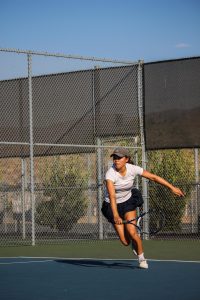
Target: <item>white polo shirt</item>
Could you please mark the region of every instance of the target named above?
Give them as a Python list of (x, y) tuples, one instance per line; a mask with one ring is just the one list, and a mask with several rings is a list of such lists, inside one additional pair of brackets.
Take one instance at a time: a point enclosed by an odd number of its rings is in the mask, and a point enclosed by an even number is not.
[[(134, 180), (137, 175), (141, 176), (143, 172), (143, 168), (127, 163), (126, 166), (126, 174), (125, 176), (121, 176), (119, 172), (116, 170), (114, 165), (110, 168), (109, 169), (106, 173), (105, 179), (107, 180), (111, 180), (114, 184), (116, 196), (116, 201), (117, 203), (121, 203), (127, 201), (131, 196), (131, 191), (133, 187)], [(109, 198), (109, 194), (106, 188), (105, 200), (106, 202), (110, 202)]]

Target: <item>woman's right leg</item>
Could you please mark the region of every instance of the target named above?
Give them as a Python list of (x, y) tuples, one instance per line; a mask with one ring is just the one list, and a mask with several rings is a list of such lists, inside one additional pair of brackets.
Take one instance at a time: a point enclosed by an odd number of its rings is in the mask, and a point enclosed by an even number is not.
[[(135, 226), (131, 224), (126, 224), (125, 227), (125, 229), (129, 235), (131, 240), (133, 241), (137, 254), (139, 255), (143, 253), (143, 248), (142, 241), (139, 235), (138, 234)], [(125, 214), (125, 219), (128, 220), (136, 219), (136, 210), (132, 210), (134, 211), (130, 211)], [(132, 222), (136, 224), (136, 221), (134, 221)]]
[(130, 241), (131, 241), (129, 236), (125, 228), (124, 224), (119, 224), (121, 225), (116, 224), (112, 225), (114, 226), (115, 230), (118, 235), (121, 242), (124, 246), (128, 246), (130, 245)]
[[(138, 234), (135, 226), (131, 224), (126, 224), (125, 227), (125, 231), (126, 229), (128, 233), (133, 242), (136, 244), (136, 248), (135, 246), (138, 255), (139, 265), (140, 268), (147, 269), (148, 267), (147, 261), (146, 260), (144, 256), (142, 241), (139, 235)], [(131, 220), (136, 218), (136, 210), (132, 211), (130, 211), (125, 214), (126, 221), (127, 220)], [(134, 221), (135, 223), (137, 222), (135, 221)]]

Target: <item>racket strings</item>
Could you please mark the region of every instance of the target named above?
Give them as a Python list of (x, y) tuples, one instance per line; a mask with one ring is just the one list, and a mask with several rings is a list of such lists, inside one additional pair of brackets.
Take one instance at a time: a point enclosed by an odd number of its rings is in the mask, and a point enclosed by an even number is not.
[(158, 232), (162, 229), (164, 225), (165, 219), (163, 212), (155, 210), (153, 210), (151, 211), (138, 220), (138, 226), (140, 226), (141, 232), (145, 234), (149, 234), (152, 235), (157, 233)]

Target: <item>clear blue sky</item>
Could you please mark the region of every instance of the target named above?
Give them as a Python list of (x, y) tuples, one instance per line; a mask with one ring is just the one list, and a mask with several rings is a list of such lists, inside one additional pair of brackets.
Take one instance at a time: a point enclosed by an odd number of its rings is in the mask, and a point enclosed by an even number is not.
[(139, 59), (146, 61), (179, 58), (200, 55), (200, 0), (0, 0), (0, 48), (10, 48), (76, 55), (128, 60), (135, 61)]

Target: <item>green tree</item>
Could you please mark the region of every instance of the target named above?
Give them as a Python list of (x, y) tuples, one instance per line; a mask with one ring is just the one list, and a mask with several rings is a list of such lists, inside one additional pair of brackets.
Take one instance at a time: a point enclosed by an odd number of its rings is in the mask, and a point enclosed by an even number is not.
[(68, 158), (68, 160), (60, 158), (56, 158), (52, 166), (47, 168), (45, 177), (44, 182), (44, 193), (45, 199), (37, 206), (36, 213), (36, 222), (43, 225), (47, 225), (54, 228), (68, 232), (77, 221), (84, 215), (86, 207), (86, 200), (84, 194), (84, 177), (81, 176), (81, 171), (80, 167), (76, 168), (78, 162), (77, 159)]
[(149, 185), (149, 190), (150, 200), (149, 198), (150, 207), (153, 207), (157, 209), (163, 209), (166, 215), (166, 222), (165, 227), (167, 230), (171, 230), (179, 228), (180, 226), (186, 203), (190, 192), (191, 184), (194, 180), (194, 164), (193, 155), (191, 155), (191, 150), (164, 150), (162, 151), (152, 151), (148, 153), (149, 168), (148, 168), (151, 172), (160, 176), (167, 180), (174, 185), (179, 187), (183, 190), (186, 195), (186, 197), (182, 198), (178, 198), (172, 194), (169, 190), (164, 187), (154, 183), (150, 182)]

